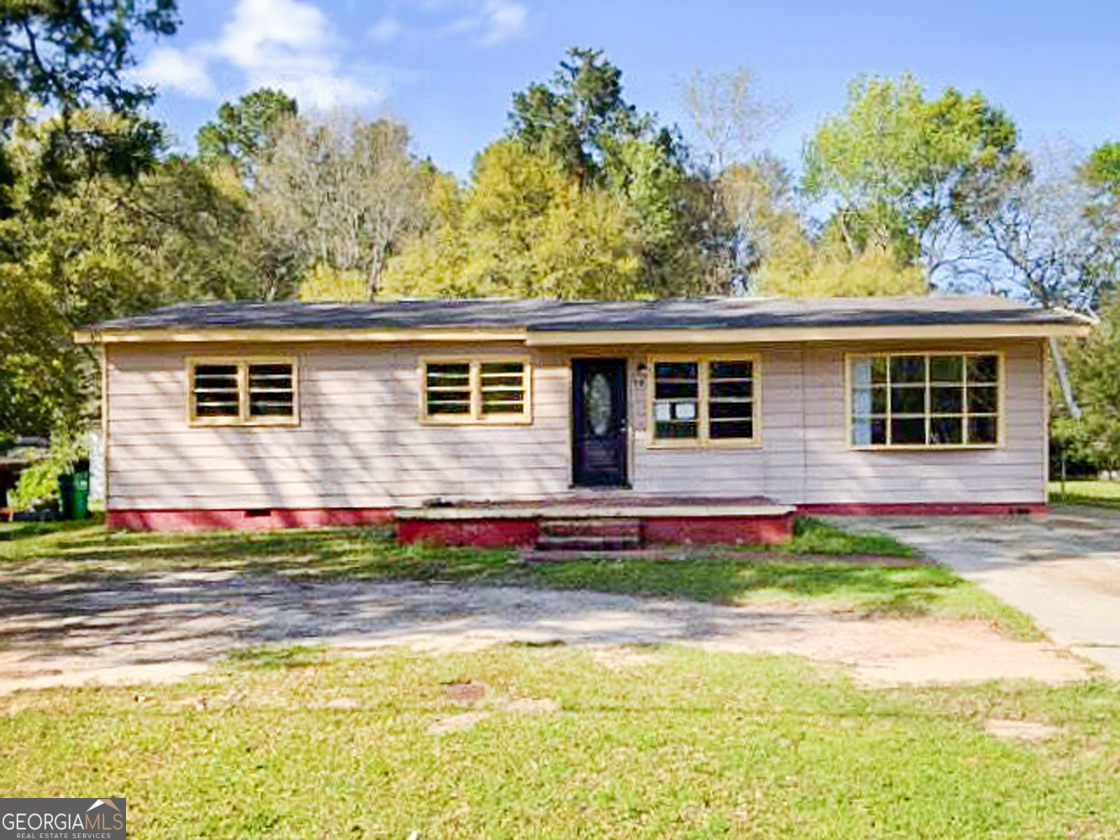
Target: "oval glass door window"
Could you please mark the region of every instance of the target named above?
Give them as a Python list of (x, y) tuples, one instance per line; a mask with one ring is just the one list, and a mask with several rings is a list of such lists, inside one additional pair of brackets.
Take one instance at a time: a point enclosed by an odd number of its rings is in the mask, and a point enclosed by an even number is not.
[(612, 410), (612, 396), (610, 383), (605, 375), (601, 373), (595, 373), (587, 387), (585, 407), (591, 432), (598, 437), (606, 434), (610, 426)]

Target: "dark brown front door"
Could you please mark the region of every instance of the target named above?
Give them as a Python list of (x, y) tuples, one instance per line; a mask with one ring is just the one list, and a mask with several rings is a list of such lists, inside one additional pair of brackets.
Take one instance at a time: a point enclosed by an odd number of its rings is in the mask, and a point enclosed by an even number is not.
[(627, 461), (627, 416), (626, 359), (572, 359), (573, 485), (587, 487), (628, 486)]

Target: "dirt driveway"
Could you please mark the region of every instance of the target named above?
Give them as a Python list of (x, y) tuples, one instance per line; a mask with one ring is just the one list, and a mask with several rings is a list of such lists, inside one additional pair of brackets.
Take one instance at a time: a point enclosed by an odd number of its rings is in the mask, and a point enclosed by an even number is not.
[(1036, 518), (922, 517), (845, 518), (844, 526), (880, 529), (916, 547), (1030, 616), (1053, 640), (1104, 667), (1112, 677), (1120, 678), (1120, 511), (1074, 506), (1055, 507), (1047, 516)]
[(428, 650), (468, 649), (513, 641), (601, 646), (678, 643), (699, 645), (711, 650), (801, 655), (823, 663), (844, 665), (867, 684), (888, 685), (1029, 677), (1054, 682), (1085, 678), (1086, 664), (1047, 643), (1029, 643), (1007, 639), (985, 625), (921, 619), (887, 619), (786, 608), (732, 608), (689, 602), (581, 592), (559, 592), (511, 587), (475, 587), (452, 584), (293, 581), (281, 575), (222, 572), (162, 572), (117, 579), (112, 576), (61, 583), (0, 576), (0, 693), (46, 686), (175, 679), (208, 667), (216, 658), (241, 646), (271, 642), (325, 644), (354, 649), (399, 645)]

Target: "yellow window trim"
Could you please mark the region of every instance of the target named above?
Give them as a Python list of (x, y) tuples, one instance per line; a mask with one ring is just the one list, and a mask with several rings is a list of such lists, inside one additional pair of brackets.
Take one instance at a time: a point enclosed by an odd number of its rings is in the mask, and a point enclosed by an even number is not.
[[(186, 386), (187, 417), (189, 425), (199, 427), (226, 426), (244, 427), (249, 426), (300, 426), (300, 377), (298, 359), (290, 356), (200, 356), (186, 358), (187, 381)], [(292, 369), (293, 415), (289, 417), (281, 416), (253, 417), (249, 415), (248, 366), (258, 364), (288, 364)], [(238, 370), (239, 417), (200, 417), (195, 412), (194, 385), (196, 366), (211, 365), (236, 365)]]
[[(1005, 351), (996, 349), (986, 350), (966, 350), (938, 349), (922, 351), (883, 351), (851, 352), (845, 354), (845, 437), (848, 449), (854, 451), (902, 452), (910, 451), (958, 451), (1003, 449), (1006, 444), (1006, 366)], [(888, 357), (893, 356), (962, 356), (997, 356), (997, 441), (993, 443), (930, 444), (856, 444), (852, 442), (852, 362), (858, 358)], [(928, 422), (937, 413), (926, 411), (925, 416), (928, 434)], [(927, 366), (926, 392), (930, 386)], [(961, 416), (963, 422), (968, 418), (966, 410)]]
[[(741, 448), (757, 448), (762, 446), (761, 429), (761, 359), (758, 353), (678, 354), (655, 354), (646, 358), (646, 447), (650, 449)], [(655, 365), (659, 362), (698, 362), (698, 407), (699, 437), (692, 439), (657, 439), (656, 434), (656, 421), (654, 417), (654, 399), (656, 384)], [(712, 439), (709, 434), (710, 422), (709, 363), (720, 361), (747, 361), (752, 363), (752, 426), (753, 434), (752, 438)]]
[[(527, 356), (451, 356), (427, 357), (419, 359), (419, 421), (426, 424), (439, 425), (522, 425), (532, 424), (532, 362)], [(469, 364), (470, 413), (458, 415), (429, 415), (427, 409), (427, 367), (433, 364)], [(522, 364), (523, 368), (523, 412), (519, 414), (499, 414), (487, 415), (482, 413), (482, 397), (481, 366), (488, 363)]]

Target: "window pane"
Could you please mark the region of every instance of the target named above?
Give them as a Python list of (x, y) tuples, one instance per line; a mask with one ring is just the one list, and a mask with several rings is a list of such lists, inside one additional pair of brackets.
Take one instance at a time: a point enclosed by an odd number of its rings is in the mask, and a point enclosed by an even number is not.
[(480, 366), (481, 408), (482, 415), (525, 415), (525, 365), (521, 362), (482, 362)]
[(968, 409), (970, 414), (991, 414), (995, 412), (999, 402), (999, 395), (995, 388), (988, 386), (974, 386), (968, 389)]
[(678, 399), (695, 400), (699, 397), (698, 362), (656, 362), (654, 366), (655, 374), (655, 399), (661, 400), (668, 399)]
[(916, 444), (925, 444), (925, 418), (909, 418), (907, 419), (891, 419), (891, 444), (897, 445)]
[(753, 394), (753, 383), (751, 380), (739, 381), (716, 381), (714, 380), (709, 383), (709, 393), (712, 399), (725, 398), (751, 398)]
[(293, 368), (291, 364), (277, 363), (251, 364), (248, 369), (249, 405), (249, 416), (271, 416), (290, 417), (294, 416)]
[(887, 368), (888, 370), (887, 357), (874, 357), (871, 361), (871, 380), (873, 384), (886, 384), (887, 380)]
[(660, 379), (690, 379), (694, 380), (698, 378), (698, 362), (657, 362), (655, 365), (655, 378)]
[(998, 423), (996, 417), (971, 417), (968, 423), (968, 442), (974, 444), (994, 444), (998, 442)]
[(449, 363), (430, 363), (426, 365), (425, 393), (426, 414), (431, 415), (469, 415), (471, 411), (470, 362), (451, 362)]
[(963, 361), (961, 356), (931, 356), (930, 361), (930, 379), (934, 382), (957, 382), (963, 380)]
[(891, 411), (896, 414), (923, 414), (926, 409), (926, 392), (924, 387), (891, 387)]
[(753, 437), (753, 419), (747, 419), (727, 421), (728, 420), (712, 421), (710, 425), (709, 434), (712, 439), (749, 439)]
[(853, 418), (851, 426), (851, 444), (859, 446), (865, 446), (871, 444), (871, 425), (872, 421), (870, 417), (857, 416)]
[(753, 364), (749, 361), (711, 361), (709, 373), (712, 379), (751, 379), (753, 375)]
[(951, 445), (963, 443), (963, 418), (936, 417), (931, 420), (931, 438), (930, 443), (936, 445)]
[(724, 419), (730, 419), (753, 418), (753, 401), (725, 402), (713, 401), (709, 407), (709, 416), (711, 420)]
[(195, 417), (238, 417), (240, 413), (240, 400), (238, 382), (238, 366), (234, 364), (208, 364), (194, 366), (193, 396), (195, 405)]
[(657, 422), (655, 428), (657, 439), (694, 439), (698, 437), (698, 423), (667, 422)]
[(990, 355), (968, 357), (968, 382), (986, 382), (995, 383), (998, 378), (998, 356)]
[(887, 423), (885, 419), (873, 419), (871, 422), (871, 443), (874, 445), (885, 445), (887, 442)]
[(931, 411), (936, 414), (959, 414), (963, 412), (963, 387), (931, 387)]
[(924, 383), (926, 379), (926, 358), (922, 356), (892, 356), (890, 360), (890, 376), (892, 384), (907, 383)]

